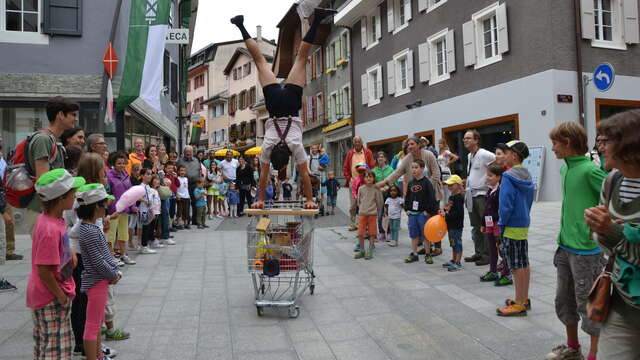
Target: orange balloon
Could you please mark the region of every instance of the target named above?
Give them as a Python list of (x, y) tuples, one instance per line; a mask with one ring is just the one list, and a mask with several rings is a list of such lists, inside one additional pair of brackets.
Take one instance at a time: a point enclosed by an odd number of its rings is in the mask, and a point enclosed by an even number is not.
[(444, 217), (440, 215), (436, 215), (431, 217), (426, 223), (424, 227), (424, 234), (427, 240), (432, 243), (436, 243), (442, 241), (447, 232), (447, 225)]

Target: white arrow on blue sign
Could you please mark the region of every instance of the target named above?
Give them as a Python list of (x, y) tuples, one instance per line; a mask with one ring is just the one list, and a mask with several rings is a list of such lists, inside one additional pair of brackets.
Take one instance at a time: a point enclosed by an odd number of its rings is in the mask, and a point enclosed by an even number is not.
[(614, 82), (615, 74), (614, 69), (612, 65), (608, 63), (601, 63), (595, 70), (593, 76), (593, 82), (597, 89), (603, 92), (610, 89)]

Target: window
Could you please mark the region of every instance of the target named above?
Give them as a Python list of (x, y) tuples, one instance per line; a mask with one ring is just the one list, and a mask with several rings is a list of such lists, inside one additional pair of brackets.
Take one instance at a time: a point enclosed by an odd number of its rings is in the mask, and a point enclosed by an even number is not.
[(251, 87), (249, 91), (249, 99), (248, 103), (252, 105), (256, 103), (256, 87)]
[(412, 18), (412, 5), (411, 0), (387, 0), (387, 20), (388, 32), (395, 34), (407, 27), (409, 24), (409, 22)]
[(427, 38), (427, 42), (419, 45), (420, 79), (421, 82), (429, 82), (429, 85), (433, 85), (439, 82), (449, 79), (451, 72), (455, 71), (455, 57), (454, 34), (454, 30), (444, 29), (439, 32)]
[(237, 109), (237, 95), (233, 94), (235, 95), (231, 95), (229, 99), (229, 114), (233, 116), (235, 113)]
[(582, 0), (582, 33), (583, 38), (592, 40), (591, 46), (622, 50), (626, 50), (626, 44), (634, 44), (640, 42), (640, 33), (638, 25), (638, 6), (636, 1), (632, 0)]
[(320, 48), (315, 51), (313, 56), (314, 68), (314, 77), (320, 77), (322, 73), (323, 65), (322, 63), (323, 59), (322, 52), (322, 48)]
[(233, 76), (233, 80), (238, 80), (237, 73), (237, 69), (234, 68), (232, 72), (233, 73), (232, 78)]
[(427, 10), (426, 11), (427, 13), (432, 11), (444, 4), (448, 0), (422, 0), (420, 1), (419, 2), (419, 11)]
[(325, 123), (324, 122), (325, 115), (324, 114), (324, 94), (319, 92), (316, 96), (316, 115), (317, 121), (321, 124)]
[(251, 63), (246, 63), (243, 67), (243, 77), (245, 77), (251, 74)]
[(351, 116), (351, 97), (350, 90), (349, 86), (345, 86), (342, 90), (341, 94), (342, 102), (341, 100), (342, 106), (342, 118), (346, 118)]
[(361, 76), (362, 96), (362, 101), (363, 105), (373, 106), (379, 104), (381, 99), (383, 95), (382, 91), (382, 68), (378, 63), (368, 69), (366, 73)]
[(327, 46), (326, 55), (326, 66), (327, 70), (335, 70), (336, 66), (335, 57), (335, 47), (333, 46), (333, 42)]
[(469, 66), (473, 65), (477, 69), (503, 60), (501, 55), (509, 51), (508, 37), (506, 4), (500, 4), (496, 3), (472, 15), (472, 20), (463, 25), (463, 38), (465, 66)]
[(219, 103), (221, 104), (216, 104), (214, 108), (214, 117), (220, 117), (224, 115), (224, 103)]
[(334, 92), (330, 94), (329, 105), (329, 121), (332, 123), (337, 121), (338, 117), (338, 93)]
[(0, 42), (19, 43), (48, 44), (49, 37), (41, 33), (40, 23), (43, 22), (42, 0), (2, 0), (0, 3)]
[(342, 33), (340, 37), (341, 41), (341, 55), (343, 60), (349, 60), (350, 56), (350, 38), (349, 33), (350, 32), (346, 31)]
[(361, 35), (362, 47), (367, 50), (373, 47), (378, 44), (378, 40), (382, 37), (381, 22), (381, 12), (380, 7), (376, 7), (374, 11), (367, 16), (362, 17), (361, 22)]
[(244, 110), (246, 107), (246, 90), (244, 90), (240, 92), (238, 97), (239, 102), (238, 109), (240, 110)]
[(388, 95), (393, 95), (397, 97), (408, 93), (412, 90), (409, 89), (413, 86), (413, 51), (409, 49), (406, 49), (395, 55), (392, 60), (387, 63), (388, 91)]

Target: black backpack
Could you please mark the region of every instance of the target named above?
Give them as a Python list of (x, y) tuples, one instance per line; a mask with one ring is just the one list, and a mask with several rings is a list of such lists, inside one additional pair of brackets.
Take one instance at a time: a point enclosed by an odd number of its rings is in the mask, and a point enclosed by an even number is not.
[(280, 128), (278, 124), (276, 119), (273, 119), (273, 123), (280, 139), (280, 141), (276, 144), (272, 150), (270, 159), (273, 166), (275, 170), (280, 170), (286, 167), (289, 161), (291, 155), (291, 151), (288, 146), (286, 142), (286, 138), (290, 129), (293, 120), (289, 117), (284, 133)]

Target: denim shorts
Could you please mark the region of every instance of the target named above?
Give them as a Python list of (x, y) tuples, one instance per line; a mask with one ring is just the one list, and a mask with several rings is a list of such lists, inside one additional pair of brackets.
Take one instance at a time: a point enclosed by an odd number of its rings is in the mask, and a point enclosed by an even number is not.
[(337, 195), (330, 195), (332, 196), (328, 196), (327, 201), (327, 206), (332, 208), (336, 207), (337, 201)]
[(459, 253), (463, 251), (462, 244), (462, 237), (463, 229), (449, 229), (448, 232), (448, 236), (450, 244), (453, 250), (453, 252), (455, 252)]
[(415, 238), (424, 238), (424, 227), (428, 219), (427, 215), (421, 212), (417, 214), (412, 214), (408, 215), (408, 225), (410, 238), (414, 239)]

